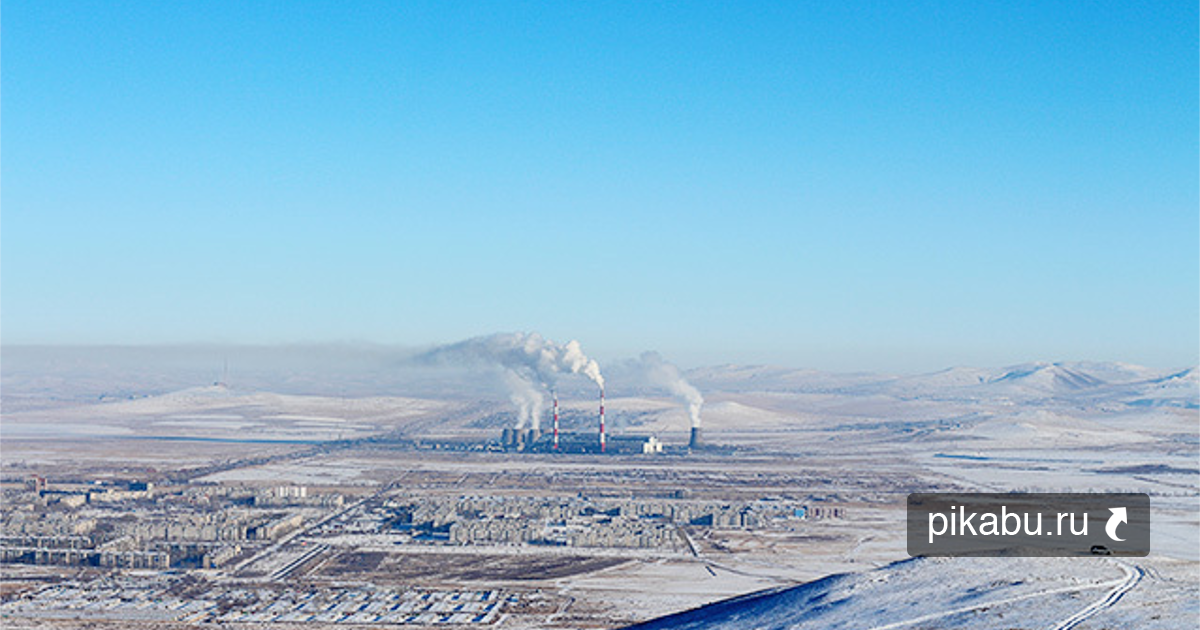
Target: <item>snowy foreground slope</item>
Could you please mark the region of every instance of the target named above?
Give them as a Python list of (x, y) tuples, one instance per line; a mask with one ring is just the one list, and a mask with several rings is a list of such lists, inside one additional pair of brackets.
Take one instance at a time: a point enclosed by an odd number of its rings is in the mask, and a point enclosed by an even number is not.
[(1173, 567), (1174, 578), (1164, 578), (1159, 569), (1138, 559), (1084, 558), (918, 558), (897, 562), (870, 572), (834, 575), (798, 586), (768, 589), (631, 626), (629, 630), (861, 629), (940, 628), (954, 629), (1195, 628), (1200, 620), (1200, 604), (1193, 580), (1179, 579), (1179, 567)]

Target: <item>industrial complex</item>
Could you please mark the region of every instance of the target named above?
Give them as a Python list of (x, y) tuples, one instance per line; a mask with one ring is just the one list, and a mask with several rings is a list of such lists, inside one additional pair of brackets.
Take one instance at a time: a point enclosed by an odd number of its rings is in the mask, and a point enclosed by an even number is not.
[(689, 441), (685, 450), (673, 449), (653, 435), (613, 435), (606, 430), (604, 390), (600, 390), (596, 432), (574, 431), (568, 432), (561, 430), (558, 396), (553, 394), (551, 412), (551, 430), (545, 433), (536, 422), (534, 427), (507, 427), (502, 430), (499, 443), (503, 450), (511, 452), (593, 454), (619, 454), (624, 455), (637, 454), (652, 455), (675, 451), (682, 453), (711, 448), (703, 440), (701, 428), (696, 424), (691, 427)]

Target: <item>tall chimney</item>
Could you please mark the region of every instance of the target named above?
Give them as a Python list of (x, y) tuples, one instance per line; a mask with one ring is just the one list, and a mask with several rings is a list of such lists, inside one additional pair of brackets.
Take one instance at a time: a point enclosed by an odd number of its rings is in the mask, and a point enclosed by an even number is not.
[(702, 435), (700, 427), (692, 427), (691, 430), (689, 444), (689, 448), (693, 450), (699, 449), (703, 447)]
[(601, 454), (606, 451), (605, 419), (604, 410), (604, 390), (601, 388), (600, 395), (599, 422), (599, 441)]
[(553, 450), (559, 450), (559, 424), (558, 401), (556, 393), (553, 393)]

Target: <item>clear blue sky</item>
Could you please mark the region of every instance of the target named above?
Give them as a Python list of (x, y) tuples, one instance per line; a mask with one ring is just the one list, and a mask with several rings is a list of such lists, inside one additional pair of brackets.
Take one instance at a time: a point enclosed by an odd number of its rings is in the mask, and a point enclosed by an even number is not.
[(4, 343), (97, 343), (370, 341), (419, 345), (497, 331), (534, 330), (610, 359), (653, 348), (682, 363), (763, 362), (834, 369), (931, 369), (956, 364), (997, 365), (1028, 360), (1121, 360), (1161, 366), (1194, 365), (1200, 345), (1200, 85), (1196, 2), (465, 2), (99, 2), (12, 0), (2, 6), (2, 330)]

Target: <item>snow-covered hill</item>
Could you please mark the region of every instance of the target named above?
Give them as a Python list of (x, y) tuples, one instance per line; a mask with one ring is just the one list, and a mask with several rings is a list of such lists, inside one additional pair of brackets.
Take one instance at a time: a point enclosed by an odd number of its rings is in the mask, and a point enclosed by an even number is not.
[(1115, 362), (1090, 362), (1056, 363), (1034, 362), (994, 369), (967, 367), (956, 367), (927, 374), (904, 376), (861, 374), (835, 374), (809, 370), (793, 370), (762, 366), (723, 366), (691, 370), (687, 376), (703, 391), (839, 394), (845, 396), (887, 396), (902, 399), (968, 400), (1026, 402), (1066, 402), (1077, 405), (1118, 404), (1140, 407), (1200, 408), (1200, 381), (1196, 368), (1163, 370)]
[(1195, 603), (1185, 584), (1172, 585), (1155, 577), (1155, 573), (1133, 563), (1099, 558), (919, 558), (897, 562), (870, 572), (834, 575), (806, 584), (757, 592), (631, 626), (629, 630), (858, 629), (919, 629), (1069, 628), (1090, 619), (1098, 625), (1086, 627), (1158, 628), (1184, 628), (1196, 618)]

